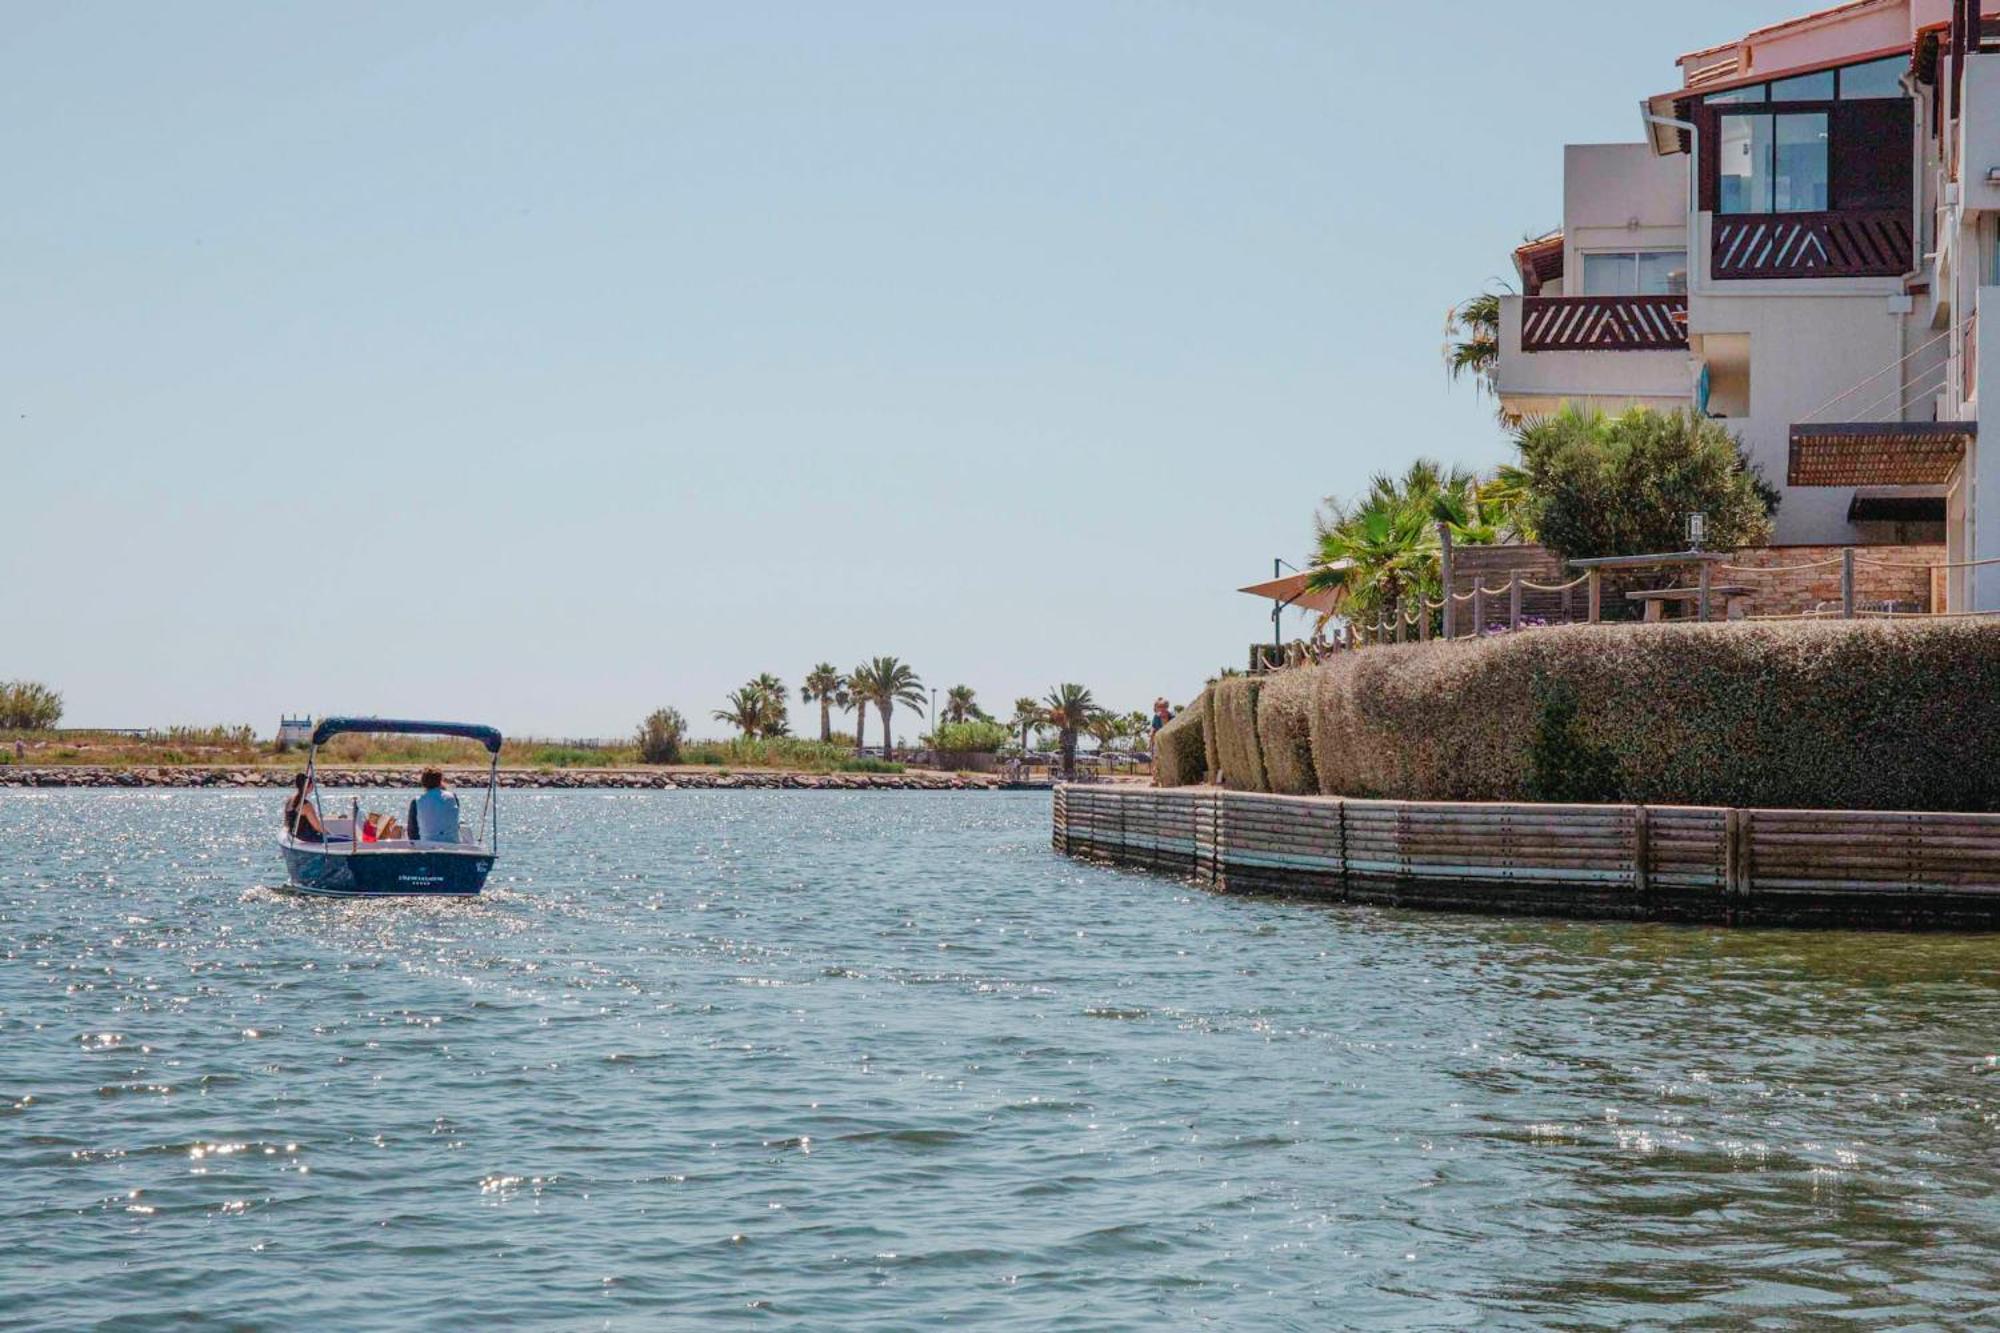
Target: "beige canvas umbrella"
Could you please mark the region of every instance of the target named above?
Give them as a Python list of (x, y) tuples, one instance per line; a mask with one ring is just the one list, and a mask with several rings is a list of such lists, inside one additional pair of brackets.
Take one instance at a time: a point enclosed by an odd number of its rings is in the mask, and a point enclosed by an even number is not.
[(1326, 615), (1337, 614), (1348, 594), (1344, 587), (1315, 590), (1307, 587), (1313, 575), (1321, 570), (1344, 570), (1352, 567), (1352, 560), (1342, 559), (1328, 565), (1239, 588), (1240, 592), (1278, 602), (1278, 608), (1294, 607)]

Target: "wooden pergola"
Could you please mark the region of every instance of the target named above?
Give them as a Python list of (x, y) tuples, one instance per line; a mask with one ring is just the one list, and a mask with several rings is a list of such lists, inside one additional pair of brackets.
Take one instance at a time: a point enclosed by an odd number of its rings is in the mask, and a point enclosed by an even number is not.
[(1788, 483), (1795, 486), (1879, 486), (1942, 485), (1950, 483), (1978, 429), (1975, 421), (1819, 423), (1794, 425), (1790, 432)]

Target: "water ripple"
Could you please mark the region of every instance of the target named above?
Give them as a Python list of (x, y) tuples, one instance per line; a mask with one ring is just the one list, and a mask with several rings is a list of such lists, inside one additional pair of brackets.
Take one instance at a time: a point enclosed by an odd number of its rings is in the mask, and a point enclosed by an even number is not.
[(720, 792), (518, 794), (490, 892), (477, 902), (329, 903), (276, 892), (268, 793), (0, 793), (0, 1244), (9, 1258), (1, 1319), (26, 1327), (314, 1324), (360, 1329), (471, 1323), (673, 1325), (751, 1316), (815, 1327), (967, 1323), (1025, 1328), (1255, 1327), (1980, 1322), (2000, 1301), (1997, 941), (1471, 919), (1215, 897), (1050, 855), (1046, 797)]

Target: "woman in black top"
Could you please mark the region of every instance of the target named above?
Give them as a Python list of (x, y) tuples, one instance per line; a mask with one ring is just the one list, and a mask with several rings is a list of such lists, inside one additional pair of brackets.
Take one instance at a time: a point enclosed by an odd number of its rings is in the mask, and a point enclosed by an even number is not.
[(295, 776), (295, 790), (284, 806), (284, 826), (298, 842), (325, 843), (325, 834), (316, 805), (308, 799), (307, 775), (299, 774)]

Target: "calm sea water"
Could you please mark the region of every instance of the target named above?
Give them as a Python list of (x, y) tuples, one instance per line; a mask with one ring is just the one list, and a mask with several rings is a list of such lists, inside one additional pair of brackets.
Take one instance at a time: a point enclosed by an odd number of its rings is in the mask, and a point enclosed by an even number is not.
[(1462, 918), (1224, 898), (1052, 856), (1047, 796), (790, 793), (511, 794), (493, 889), (479, 902), (341, 904), (278, 894), (272, 794), (0, 792), (0, 1325), (657, 1326), (730, 1317), (815, 1327), (1291, 1327), (1734, 1322), (1978, 1323), (2000, 1317), (2000, 991), (1990, 939), (1758, 932)]

